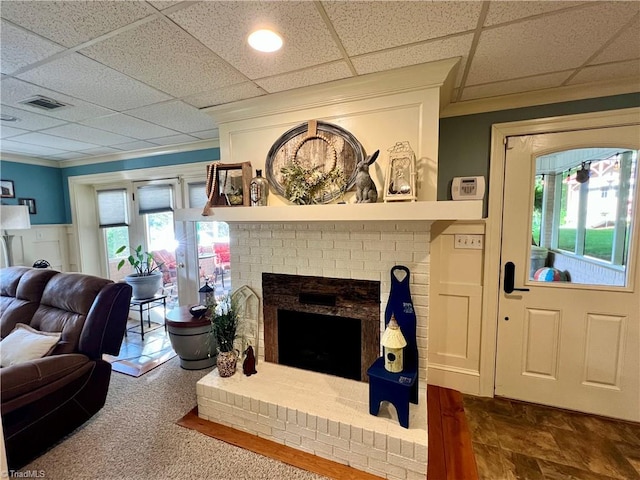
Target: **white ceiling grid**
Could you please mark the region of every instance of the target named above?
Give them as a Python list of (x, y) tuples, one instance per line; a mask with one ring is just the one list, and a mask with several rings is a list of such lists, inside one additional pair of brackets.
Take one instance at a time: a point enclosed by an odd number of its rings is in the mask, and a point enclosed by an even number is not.
[[(621, 79), (640, 82), (640, 2), (607, 1), (305, 1), (26, 1), (2, 1), (0, 30), (1, 114), (19, 118), (14, 122), (0, 121), (0, 153), (41, 159), (99, 161), (99, 156), (197, 142), (218, 137), (217, 125), (201, 108), (355, 76), (456, 57), (461, 59), (453, 102)], [(284, 36), (284, 48), (270, 56), (251, 50), (246, 43), (246, 35), (256, 27), (272, 27)], [(68, 107), (47, 111), (19, 103), (38, 94), (66, 103)]]

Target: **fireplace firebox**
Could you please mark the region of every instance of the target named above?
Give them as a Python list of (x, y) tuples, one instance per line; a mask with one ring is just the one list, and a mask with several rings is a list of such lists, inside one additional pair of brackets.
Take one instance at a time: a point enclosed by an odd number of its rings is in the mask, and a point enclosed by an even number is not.
[(380, 282), (363, 280), (263, 273), (262, 279), (263, 293), (265, 360), (271, 362), (367, 382), (366, 371), (379, 355), (380, 323)]

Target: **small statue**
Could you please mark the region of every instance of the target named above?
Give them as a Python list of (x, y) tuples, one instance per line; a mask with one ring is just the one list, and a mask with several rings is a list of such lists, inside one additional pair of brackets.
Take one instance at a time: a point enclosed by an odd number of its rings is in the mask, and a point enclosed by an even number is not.
[(243, 373), (247, 376), (258, 373), (255, 367), (256, 361), (253, 348), (249, 345), (244, 353), (246, 357), (243, 363)]
[(356, 187), (356, 203), (376, 203), (378, 196), (377, 189), (369, 173), (369, 166), (375, 162), (379, 154), (379, 149), (371, 155), (357, 164), (357, 171), (355, 183)]

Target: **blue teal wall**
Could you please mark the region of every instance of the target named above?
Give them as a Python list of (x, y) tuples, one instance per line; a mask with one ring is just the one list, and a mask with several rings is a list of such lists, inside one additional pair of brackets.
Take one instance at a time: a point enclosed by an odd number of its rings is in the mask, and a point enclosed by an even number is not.
[[(2, 199), (5, 204), (17, 204), (17, 197), (36, 198), (37, 215), (31, 215), (31, 223), (36, 224), (66, 224), (71, 223), (71, 215), (68, 182), (69, 177), (101, 173), (113, 172), (201, 162), (209, 162), (220, 159), (220, 148), (212, 148), (202, 150), (144, 157), (65, 168), (58, 168), (6, 161), (0, 161), (0, 175), (3, 180), (13, 180), (16, 194), (16, 199)], [(203, 179), (205, 170), (203, 168)]]
[[(452, 179), (457, 176), (484, 176), (488, 183), (490, 155), (491, 126), (496, 123), (500, 123), (599, 111), (613, 110), (640, 106), (640, 93), (629, 94), (521, 108), (455, 117), (444, 118), (440, 120), (438, 168), (438, 200), (451, 200), (450, 190)], [(485, 194), (485, 216), (486, 212), (489, 185)]]
[(59, 168), (5, 161), (0, 161), (0, 175), (3, 180), (10, 180), (14, 182), (15, 198), (3, 198), (2, 203), (14, 205), (18, 204), (18, 198), (31, 198), (35, 199), (37, 213), (30, 216), (31, 223), (35, 225), (42, 224), (62, 224), (67, 223), (65, 212), (65, 204), (62, 180), (62, 172)]

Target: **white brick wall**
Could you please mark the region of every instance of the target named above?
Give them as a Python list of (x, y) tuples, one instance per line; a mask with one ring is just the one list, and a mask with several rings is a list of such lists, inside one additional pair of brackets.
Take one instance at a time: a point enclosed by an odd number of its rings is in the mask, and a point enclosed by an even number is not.
[[(231, 223), (230, 228), (232, 286), (248, 285), (262, 298), (262, 272), (381, 281), (381, 331), (384, 326), (384, 312), (390, 290), (390, 269), (395, 265), (403, 265), (409, 268), (411, 275), (411, 292), (417, 315), (418, 336), (417, 340), (420, 360), (420, 378), (426, 379), (427, 349), (428, 295), (430, 222), (314, 222), (307, 224), (296, 222), (279, 224)], [(264, 360), (264, 327), (262, 315), (259, 320), (259, 335), (258, 358)]]

